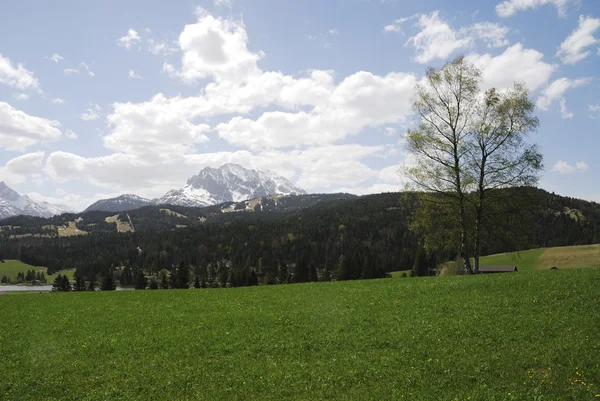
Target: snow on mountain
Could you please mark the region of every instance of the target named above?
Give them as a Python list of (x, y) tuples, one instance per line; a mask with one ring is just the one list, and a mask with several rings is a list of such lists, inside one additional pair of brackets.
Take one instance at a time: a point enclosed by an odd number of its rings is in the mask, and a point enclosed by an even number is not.
[(94, 203), (87, 208), (86, 208), (84, 212), (93, 211), (122, 212), (136, 209), (153, 204), (151, 200), (130, 194), (126, 194), (115, 198), (100, 200)]
[(4, 182), (0, 182), (0, 219), (18, 215), (28, 215), (42, 217), (51, 217), (57, 214), (71, 211), (67, 206), (59, 205), (54, 205), (47, 202), (35, 202), (26, 195), (22, 196), (7, 186)]
[(273, 195), (305, 194), (305, 191), (296, 187), (287, 179), (268, 171), (250, 170), (236, 164), (226, 164), (217, 169), (208, 167), (201, 170), (199, 174), (190, 178), (185, 186), (178, 190), (169, 191), (166, 195), (153, 201), (156, 204), (171, 204), (185, 206), (207, 206), (230, 201), (236, 202)]

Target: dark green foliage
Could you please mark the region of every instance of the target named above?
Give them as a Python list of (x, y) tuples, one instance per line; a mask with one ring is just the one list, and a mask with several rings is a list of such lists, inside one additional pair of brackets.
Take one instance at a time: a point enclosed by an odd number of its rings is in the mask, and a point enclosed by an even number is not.
[[(161, 288), (188, 288), (191, 272), (209, 287), (244, 286), (254, 284), (253, 271), (259, 284), (337, 280), (385, 277), (387, 272), (412, 269), (421, 247), (419, 239), (408, 228), (417, 203), (416, 193), (371, 195), (358, 198), (340, 199), (319, 203), (310, 208), (291, 212), (227, 213), (246, 216), (237, 218), (223, 217), (225, 224), (206, 223), (170, 231), (162, 231), (162, 226), (144, 231), (134, 222), (139, 219), (149, 226), (153, 220), (171, 219), (172, 215), (150, 207), (128, 212), (137, 228), (135, 233), (93, 232), (86, 236), (59, 238), (45, 238), (27, 237), (10, 240), (3, 251), (7, 257), (38, 266), (47, 266), (50, 273), (67, 268), (74, 268), (84, 277), (99, 275), (112, 266), (126, 266), (117, 276), (123, 284), (134, 285), (134, 266), (155, 277)], [(519, 242), (505, 240), (502, 227), (484, 238), (483, 254), (492, 254), (539, 247), (600, 243), (600, 206), (595, 203), (561, 197), (538, 190), (532, 190), (539, 199), (536, 207), (519, 222), (510, 223), (519, 236)], [(168, 207), (171, 211), (191, 216), (215, 213), (216, 207), (200, 209)], [(439, 260), (455, 260), (456, 250), (446, 249), (434, 255)], [(265, 199), (261, 205), (268, 210), (273, 200)], [(277, 214), (277, 218), (266, 219), (264, 213)], [(99, 213), (97, 218), (85, 217), (93, 222), (105, 215)], [(44, 219), (34, 219), (38, 224), (47, 223)], [(308, 198), (298, 196), (297, 201)]]
[(66, 275), (62, 275), (58, 274), (55, 279), (53, 284), (52, 291), (59, 292), (68, 292), (72, 290), (72, 288), (68, 278)]
[(5, 275), (3, 275), (1, 280), (0, 281), (2, 283), (8, 283), (9, 281), (8, 277)]
[(412, 276), (427, 276), (429, 267), (429, 261), (426, 253), (424, 249), (419, 248), (414, 264), (412, 268)]
[(111, 270), (106, 268), (105, 272), (102, 277), (101, 281), (100, 290), (103, 291), (111, 291), (116, 290), (116, 284)]
[(87, 291), (95, 291), (95, 282), (96, 278), (95, 274), (92, 274), (89, 279), (87, 289)]
[(167, 277), (167, 275), (163, 272), (161, 275), (161, 281), (160, 288), (163, 289), (169, 289), (169, 283)]
[(141, 290), (146, 289), (147, 285), (148, 285), (148, 281), (144, 273), (141, 269), (138, 269), (136, 275), (134, 287), (137, 290)]
[(149, 283), (148, 289), (149, 288), (151, 290), (158, 290), (159, 288), (158, 282), (154, 279), (151, 279)]
[(86, 285), (84, 278), (80, 275), (76, 275), (75, 279), (75, 283), (73, 287), (73, 291), (85, 291), (87, 290)]
[(197, 289), (201, 287), (200, 281), (198, 276), (196, 276), (194, 282), (194, 288)]

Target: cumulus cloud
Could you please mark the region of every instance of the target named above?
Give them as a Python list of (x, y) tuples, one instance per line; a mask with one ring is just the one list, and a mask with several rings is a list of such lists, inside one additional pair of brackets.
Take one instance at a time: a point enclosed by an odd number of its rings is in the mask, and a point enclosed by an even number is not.
[(24, 151), (28, 148), (40, 142), (56, 140), (60, 138), (62, 134), (59, 128), (59, 122), (43, 118), (31, 116), (22, 111), (16, 109), (4, 102), (0, 102), (0, 149), (12, 151)]
[[(600, 18), (593, 18), (588, 16), (580, 15), (579, 20), (578, 27), (562, 42), (556, 54), (564, 64), (575, 64), (590, 55), (591, 51), (585, 49), (589, 47), (600, 43), (600, 40), (595, 38), (594, 34), (600, 27)], [(598, 51), (600, 55), (600, 49)]]
[(4, 57), (0, 53), (0, 84), (3, 84), (20, 89), (39, 89), (39, 82), (34, 73), (28, 70), (20, 63), (14, 66), (8, 57)]
[(61, 98), (55, 98), (50, 101), (54, 104), (64, 104), (65, 102), (65, 100)]
[(422, 29), (418, 34), (409, 38), (407, 43), (411, 43), (418, 53), (415, 59), (418, 63), (427, 63), (435, 59), (446, 59), (456, 50), (467, 47), (471, 44), (471, 39), (466, 37), (461, 37), (444, 21), (439, 16), (439, 12), (437, 10), (428, 15), (419, 15), (417, 25)]
[(472, 47), (478, 40), (483, 41), (489, 48), (507, 46), (510, 42), (506, 39), (509, 29), (497, 23), (487, 22), (481, 22), (455, 30), (450, 24), (441, 18), (437, 9), (430, 14), (417, 14), (407, 18), (398, 19), (392, 24), (384, 27), (384, 33), (401, 32), (401, 24), (411, 20), (417, 20), (415, 26), (421, 30), (415, 35), (409, 38), (405, 45), (411, 45), (416, 49), (417, 55), (414, 61), (424, 64), (436, 59), (446, 60), (455, 51)]
[(522, 44), (518, 43), (509, 47), (502, 53), (496, 56), (489, 54), (480, 55), (475, 53), (465, 58), (483, 70), (483, 89), (488, 89), (492, 87), (499, 88), (506, 88), (516, 81), (524, 82), (532, 92), (546, 84), (556, 67), (543, 61), (544, 55), (537, 50), (524, 48)]
[(117, 39), (117, 43), (118, 45), (127, 49), (130, 49), (136, 45), (138, 45), (141, 39), (138, 33), (138, 32), (133, 29), (129, 28), (127, 34)]
[(575, 173), (580, 173), (585, 172), (589, 169), (589, 165), (585, 162), (581, 161), (582, 162), (577, 162), (574, 166), (564, 161), (561, 160), (553, 165), (552, 171), (557, 172), (562, 175), (567, 175)]
[(7, 171), (9, 171), (15, 174), (25, 175), (36, 174), (40, 172), (43, 166), (43, 162), (45, 157), (45, 152), (36, 152), (34, 153), (27, 153), (12, 159), (6, 163), (5, 167)]
[[(103, 138), (104, 147), (114, 153), (100, 157), (82, 157), (68, 152), (53, 152), (47, 157), (44, 171), (56, 182), (80, 180), (114, 191), (126, 191), (149, 197), (161, 196), (169, 190), (181, 186), (185, 180), (205, 166), (217, 167), (227, 162), (238, 163), (251, 168), (270, 169), (287, 177), (306, 190), (327, 188), (333, 190), (344, 185), (359, 187), (369, 180), (380, 181), (380, 172), (367, 167), (363, 159), (371, 157), (385, 157), (391, 153), (383, 146), (366, 146), (341, 142), (369, 127), (385, 128), (405, 121), (411, 114), (410, 102), (417, 78), (411, 74), (396, 72), (380, 75), (362, 71), (343, 77), (337, 77), (334, 71), (314, 70), (295, 75), (261, 70), (258, 65), (263, 53), (249, 51), (247, 34), (242, 22), (211, 16), (200, 9), (197, 22), (184, 28), (178, 42), (183, 55), (179, 64), (164, 63), (163, 71), (190, 84), (199, 79), (210, 79), (194, 96), (167, 96), (160, 93), (143, 102), (114, 103), (106, 118), (107, 131)], [(198, 150), (213, 134), (243, 150), (203, 153)], [(99, 114), (93, 106), (88, 112)], [(398, 186), (397, 182), (387, 182), (391, 186)]]
[(218, 18), (206, 13), (201, 9), (197, 9), (198, 21), (194, 24), (186, 25), (179, 37), (178, 44), (183, 55), (181, 59), (182, 69), (176, 74), (186, 81), (193, 82), (197, 80), (211, 77), (218, 80), (238, 81), (260, 73), (256, 63), (262, 58), (262, 53), (251, 52), (248, 48), (248, 37), (243, 22), (234, 20)]
[(586, 78), (570, 79), (565, 77), (556, 80), (546, 87), (542, 93), (538, 98), (536, 104), (539, 109), (546, 111), (548, 110), (550, 105), (556, 100), (559, 101), (562, 118), (567, 119), (573, 117), (573, 113), (568, 112), (564, 95), (568, 89), (584, 86), (591, 82), (591, 78)]
[(498, 16), (503, 17), (509, 17), (520, 11), (537, 8), (544, 5), (552, 4), (557, 8), (558, 14), (562, 17), (566, 17), (569, 6), (577, 5), (580, 0), (507, 0), (497, 5), (495, 9)]

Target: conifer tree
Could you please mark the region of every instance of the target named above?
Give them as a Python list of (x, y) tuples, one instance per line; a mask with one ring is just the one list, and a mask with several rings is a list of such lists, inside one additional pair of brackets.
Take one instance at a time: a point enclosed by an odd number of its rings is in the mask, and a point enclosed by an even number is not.
[(84, 280), (82, 276), (78, 274), (75, 279), (75, 283), (73, 287), (73, 291), (85, 291), (86, 289), (85, 281)]
[(103, 277), (102, 278), (100, 289), (102, 291), (111, 291), (116, 290), (116, 286), (114, 278), (110, 269), (107, 269)]
[(138, 269), (135, 280), (135, 283), (134, 288), (137, 290), (142, 290), (146, 289), (148, 282), (142, 270)]
[(88, 283), (87, 290), (88, 291), (95, 291), (95, 275), (92, 274)]
[(148, 289), (149, 288), (151, 290), (155, 290), (159, 289), (159, 286), (157, 282), (153, 277), (150, 281)]
[(52, 291), (54, 291), (58, 292), (62, 291), (62, 286), (63, 282), (62, 275), (60, 274), (58, 274), (53, 283)]

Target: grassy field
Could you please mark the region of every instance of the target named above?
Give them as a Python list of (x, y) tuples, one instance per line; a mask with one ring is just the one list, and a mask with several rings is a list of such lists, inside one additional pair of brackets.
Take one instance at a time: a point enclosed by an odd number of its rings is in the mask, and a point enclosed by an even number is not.
[(600, 291), (600, 269), (574, 269), (493, 275), (380, 280), (271, 286), (235, 289), (36, 294), (0, 296), (0, 356), (0, 399), (11, 400), (250, 400), (536, 400), (597, 400), (600, 393)]
[(116, 223), (118, 233), (119, 232), (133, 232), (135, 231), (130, 219), (129, 215), (127, 216), (129, 220), (128, 222), (124, 222), (118, 219), (119, 215), (117, 213), (117, 215), (104, 218), (107, 223)]
[[(43, 272), (46, 276), (48, 283), (51, 284), (54, 280), (58, 274), (67, 275), (71, 281), (73, 280), (74, 270), (66, 270), (60, 271), (52, 275), (47, 275), (47, 267), (38, 267), (26, 264), (20, 261), (16, 260), (6, 260), (5, 263), (0, 263), (0, 277), (5, 275), (13, 280), (16, 280), (17, 274), (20, 272), (26, 273), (29, 270), (34, 270), (37, 272)], [(1, 400), (1, 394), (0, 397)]]
[(536, 249), (515, 253), (492, 255), (481, 258), (481, 266), (498, 265), (517, 265), (520, 271), (539, 270), (545, 270), (555, 266), (559, 268), (596, 268), (600, 267), (600, 245), (588, 245), (584, 246), (574, 246)]

